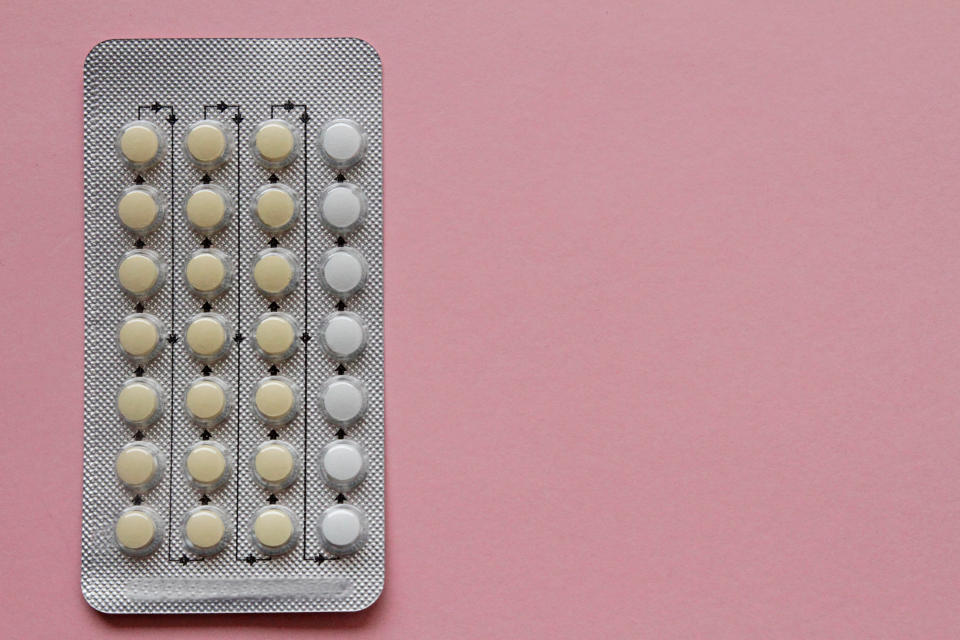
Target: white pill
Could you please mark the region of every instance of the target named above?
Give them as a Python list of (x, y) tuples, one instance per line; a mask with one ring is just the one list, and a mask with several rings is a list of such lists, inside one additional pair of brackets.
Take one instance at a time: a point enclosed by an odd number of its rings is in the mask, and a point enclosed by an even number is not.
[(322, 222), (335, 233), (346, 233), (355, 229), (362, 223), (367, 211), (367, 200), (362, 190), (354, 184), (344, 182), (331, 184), (321, 192), (319, 203), (320, 217)]
[(154, 551), (160, 544), (162, 537), (162, 529), (157, 515), (150, 508), (139, 506), (127, 507), (117, 519), (114, 531), (116, 543), (121, 551), (128, 555), (139, 556), (146, 555)]
[(365, 514), (358, 508), (352, 505), (343, 504), (331, 507), (324, 511), (320, 518), (318, 530), (321, 543), (325, 550), (334, 555), (345, 555), (357, 551), (365, 542), (367, 535), (367, 520)]
[(119, 198), (117, 204), (117, 211), (118, 219), (125, 228), (139, 236), (144, 236), (155, 230), (162, 220), (164, 211), (162, 199), (158, 190), (148, 185), (137, 185), (125, 189)]
[(251, 147), (254, 156), (261, 165), (271, 168), (276, 168), (288, 165), (298, 156), (300, 143), (299, 135), (288, 122), (278, 119), (273, 119), (259, 123), (251, 135)]
[(165, 331), (164, 325), (157, 317), (150, 314), (139, 313), (126, 316), (121, 323), (117, 332), (117, 341), (122, 353), (135, 362), (143, 363), (153, 359), (163, 349), (164, 343), (162, 336)]
[(257, 256), (253, 268), (253, 277), (256, 285), (260, 292), (267, 297), (273, 299), (284, 296), (294, 289), (299, 281), (300, 275), (299, 264), (295, 255), (288, 250), (280, 248), (262, 250)]
[(230, 347), (229, 330), (226, 318), (219, 314), (211, 313), (200, 313), (190, 318), (187, 322), (184, 341), (188, 351), (198, 360), (202, 362), (213, 362), (225, 356)]
[(356, 422), (366, 410), (368, 401), (366, 388), (360, 380), (351, 376), (341, 375), (327, 379), (320, 388), (321, 407), (325, 415), (334, 423), (345, 426)]
[(361, 445), (356, 441), (345, 438), (328, 443), (320, 452), (320, 471), (323, 481), (332, 488), (342, 492), (348, 491), (361, 483), (367, 472), (367, 457)]
[(121, 288), (130, 295), (138, 299), (143, 299), (149, 297), (161, 288), (166, 278), (166, 266), (155, 251), (144, 249), (130, 250), (123, 255), (117, 269), (117, 277)]
[(271, 440), (260, 444), (253, 454), (252, 465), (255, 479), (266, 488), (275, 491), (283, 489), (294, 483), (299, 475), (300, 469), (299, 457), (295, 449), (288, 443), (278, 440)]
[(362, 255), (355, 249), (348, 247), (341, 247), (326, 252), (321, 258), (319, 273), (322, 286), (331, 293), (342, 299), (346, 299), (358, 291), (364, 286), (367, 275), (367, 265)]
[(281, 506), (262, 507), (254, 516), (252, 527), (252, 538), (255, 545), (264, 553), (268, 555), (277, 555), (287, 552), (295, 546), (299, 534), (295, 515), (288, 508)]
[(219, 487), (226, 482), (229, 466), (224, 447), (215, 441), (209, 440), (195, 443), (190, 449), (184, 463), (184, 469), (188, 479), (192, 485), (198, 488), (208, 490)]
[(358, 123), (348, 119), (336, 119), (326, 123), (321, 129), (319, 137), (319, 151), (326, 162), (336, 168), (348, 168), (361, 160), (367, 145), (367, 137)]
[(213, 120), (201, 120), (190, 125), (184, 137), (184, 149), (188, 158), (197, 166), (204, 169), (216, 168), (225, 162), (232, 150), (232, 140), (228, 132), (220, 122)]
[(276, 425), (288, 423), (296, 416), (300, 409), (300, 394), (298, 386), (291, 380), (282, 376), (272, 376), (261, 379), (256, 385), (253, 395), (253, 408), (258, 415), (265, 423)]
[(198, 555), (205, 556), (213, 555), (224, 548), (228, 539), (228, 534), (225, 522), (225, 514), (221, 509), (209, 506), (203, 506), (191, 510), (185, 518), (182, 530), (185, 544), (189, 551)]
[(189, 257), (184, 268), (184, 274), (187, 285), (191, 292), (203, 298), (211, 299), (221, 294), (231, 285), (233, 277), (233, 270), (231, 262), (225, 253), (216, 249), (201, 249), (193, 252)]
[(293, 226), (296, 222), (300, 212), (300, 199), (294, 190), (284, 184), (269, 184), (259, 188), (251, 200), (251, 207), (254, 218), (265, 232), (272, 234), (279, 234)]
[(158, 484), (162, 476), (163, 468), (163, 460), (159, 450), (156, 446), (148, 442), (133, 442), (124, 446), (117, 455), (115, 466), (117, 477), (127, 488), (137, 491), (146, 491)]
[(365, 348), (367, 341), (367, 329), (360, 316), (352, 312), (343, 311), (331, 314), (325, 318), (321, 325), (321, 343), (327, 353), (335, 359), (342, 361), (354, 360)]
[(229, 195), (220, 187), (216, 185), (200, 185), (193, 188), (185, 204), (185, 211), (188, 223), (198, 232), (210, 234), (220, 230), (228, 224), (233, 211), (234, 204)]
[(145, 120), (138, 120), (129, 123), (122, 128), (118, 134), (116, 145), (125, 163), (132, 168), (137, 169), (147, 168), (157, 163), (163, 156), (165, 149), (159, 130), (153, 123)]
[(121, 387), (117, 396), (117, 410), (124, 422), (135, 427), (141, 427), (148, 426), (156, 422), (162, 415), (162, 390), (157, 382), (150, 378), (142, 377), (137, 377), (126, 380)]

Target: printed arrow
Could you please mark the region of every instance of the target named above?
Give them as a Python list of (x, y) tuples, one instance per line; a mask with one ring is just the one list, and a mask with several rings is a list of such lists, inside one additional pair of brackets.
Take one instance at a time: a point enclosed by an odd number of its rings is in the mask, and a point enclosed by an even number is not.
[(276, 248), (279, 244), (279, 242), (277, 238), (272, 238), (269, 242), (269, 246), (272, 248)]
[(167, 339), (168, 343), (173, 344), (177, 342), (178, 338), (175, 334), (171, 333), (168, 337)]
[(142, 377), (144, 373), (144, 370), (142, 366), (138, 366), (135, 370), (135, 373), (134, 371), (136, 377)]
[(311, 337), (309, 333), (304, 333), (301, 337), (301, 341), (305, 343), (308, 343), (311, 339)]
[(267, 501), (271, 504), (275, 504), (278, 502), (278, 498), (274, 495), (276, 494), (272, 494), (268, 497)]
[(144, 435), (142, 431), (138, 430), (134, 435), (134, 440), (141, 441), (144, 437)]
[(134, 505), (140, 505), (142, 502), (142, 498), (140, 494), (136, 494), (133, 499), (132, 501)]
[(212, 181), (210, 175), (205, 173), (201, 178), (201, 182), (204, 184), (208, 184)]
[(308, 115), (305, 110), (304, 113), (299, 117), (300, 121), (304, 123), (308, 123), (310, 119), (309, 115)]
[(239, 112), (231, 119), (236, 123), (239, 124), (243, 119)]
[(271, 366), (268, 370), (270, 374), (274, 376), (278, 375), (279, 371), (279, 369), (275, 366), (277, 365), (271, 365)]
[(205, 494), (203, 494), (200, 499), (200, 503), (204, 505), (208, 505), (211, 501), (209, 497)]
[(346, 305), (344, 301), (340, 300), (342, 301), (338, 301), (336, 306), (338, 310), (342, 311), (346, 309)]
[(344, 175), (342, 173), (338, 173), (338, 174), (336, 177), (336, 181), (339, 182), (343, 182), (346, 180)]
[(245, 339), (243, 335), (239, 332), (237, 332), (234, 337), (234, 341), (238, 343), (242, 342)]
[(252, 565), (259, 561), (269, 561), (273, 559), (270, 557), (261, 557), (259, 558), (251, 554), (244, 558), (244, 561)]
[(138, 174), (135, 178), (134, 180), (135, 184), (140, 185), (144, 184), (144, 178), (140, 175)]
[(135, 248), (142, 249), (145, 245), (145, 244), (143, 240), (138, 238), (134, 243)]
[(209, 376), (212, 372), (212, 371), (209, 366), (205, 365), (202, 369), (201, 371), (204, 376)]
[(341, 428), (336, 433), (338, 439), (342, 439), (346, 436), (346, 432)]
[(320, 554), (317, 555), (313, 557), (314, 561), (318, 564), (322, 564), (326, 559), (325, 557)]
[(183, 565), (189, 564), (187, 563), (191, 562), (199, 562), (204, 561), (204, 558), (189, 558), (184, 553), (177, 561)]
[(277, 431), (275, 429), (271, 429), (271, 430), (268, 434), (268, 438), (272, 440), (276, 440), (277, 439), (279, 435)]
[(211, 304), (208, 302), (204, 302), (204, 303), (201, 308), (205, 312), (209, 312), (212, 308)]
[(177, 120), (176, 116), (172, 113), (165, 119), (171, 124), (171, 125), (175, 123)]
[(138, 302), (135, 307), (135, 309), (137, 313), (141, 313), (143, 312), (145, 307), (142, 303), (143, 302)]
[(344, 375), (346, 372), (346, 367), (341, 363), (337, 368), (336, 370), (339, 376), (340, 375)]
[(202, 440), (209, 440), (212, 436), (212, 434), (206, 429), (204, 429), (200, 436)]
[(342, 493), (338, 493), (336, 500), (338, 504), (342, 504), (344, 503), (346, 499), (344, 495)]
[(271, 183), (277, 183), (279, 180), (278, 176), (274, 173), (268, 177), (268, 181)]
[(346, 245), (345, 239), (341, 236), (337, 238), (337, 246), (342, 247)]
[(274, 301), (270, 303), (269, 307), (270, 311), (274, 312), (278, 311), (279, 307), (278, 303)]
[(206, 248), (210, 248), (212, 244), (211, 240), (207, 237), (204, 237), (201, 243), (202, 247)]

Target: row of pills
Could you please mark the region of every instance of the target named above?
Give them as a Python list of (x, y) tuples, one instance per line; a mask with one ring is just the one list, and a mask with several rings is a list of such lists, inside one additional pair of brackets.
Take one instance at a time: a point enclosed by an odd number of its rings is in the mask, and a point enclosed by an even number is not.
[[(251, 153), (258, 163), (267, 168), (281, 168), (290, 164), (299, 156), (303, 142), (298, 131), (283, 119), (271, 119), (257, 124), (248, 141)], [(207, 170), (214, 169), (226, 163), (232, 154), (235, 143), (232, 135), (222, 123), (216, 120), (200, 120), (189, 125), (183, 137), (182, 148), (187, 158), (199, 168)], [(367, 139), (359, 125), (352, 120), (340, 118), (329, 121), (322, 126), (318, 136), (317, 149), (327, 164), (340, 169), (347, 168), (357, 163), (366, 151)], [(140, 170), (156, 165), (165, 156), (167, 149), (159, 130), (154, 123), (146, 120), (136, 120), (125, 125), (117, 135), (116, 146), (122, 159), (131, 169)]]
[[(353, 553), (364, 544), (368, 531), (367, 517), (360, 508), (348, 504), (338, 504), (325, 510), (319, 517), (316, 530), (320, 544), (327, 553), (337, 556)], [(299, 519), (293, 511), (282, 505), (263, 506), (255, 512), (248, 525), (249, 540), (258, 550), (268, 556), (282, 555), (295, 547), (301, 535)], [(184, 546), (193, 553), (200, 556), (214, 555), (226, 547), (230, 539), (230, 527), (226, 513), (218, 507), (206, 505), (191, 509), (183, 519), (180, 530)], [(115, 538), (120, 549), (128, 555), (141, 556), (150, 554), (159, 547), (163, 539), (163, 520), (152, 508), (138, 505), (124, 509), (115, 524)]]

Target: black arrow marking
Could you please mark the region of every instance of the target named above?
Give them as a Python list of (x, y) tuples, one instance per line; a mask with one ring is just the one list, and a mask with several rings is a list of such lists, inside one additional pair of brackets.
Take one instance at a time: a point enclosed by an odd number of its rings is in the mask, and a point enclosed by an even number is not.
[(144, 437), (144, 435), (142, 431), (138, 430), (133, 436), (134, 440), (141, 441)]
[(171, 124), (174, 124), (177, 120), (176, 116), (171, 112), (171, 113), (166, 120)]
[(274, 494), (270, 494), (270, 495), (267, 500), (270, 504), (275, 504), (278, 502), (278, 498)]
[(337, 368), (336, 370), (339, 376), (340, 375), (344, 375), (346, 372), (346, 367), (341, 363)]
[(144, 370), (142, 366), (138, 366), (135, 370), (135, 376), (138, 377), (142, 377), (144, 373)]
[(205, 173), (201, 178), (201, 182), (204, 184), (208, 184), (212, 181), (210, 175)]
[(313, 557), (314, 561), (318, 564), (322, 564), (326, 559), (325, 557), (320, 554), (317, 555)]
[(201, 243), (202, 247), (206, 248), (210, 248), (212, 244), (211, 240), (207, 237), (204, 237)]
[(309, 122), (310, 118), (310, 117), (305, 110), (304, 112), (299, 118), (301, 122), (305, 124)]
[(279, 369), (275, 366), (277, 365), (271, 365), (271, 366), (268, 370), (270, 374), (274, 376), (278, 375), (279, 371)]
[(134, 180), (135, 184), (140, 185), (144, 184), (144, 178), (140, 175), (138, 174), (135, 178)]
[(338, 504), (342, 504), (344, 503), (346, 499), (344, 495), (342, 493), (338, 493), (336, 500)]
[(143, 312), (145, 307), (142, 303), (143, 302), (138, 302), (135, 307), (135, 309), (137, 313), (141, 313)]
[(204, 505), (208, 505), (211, 501), (209, 497), (205, 494), (203, 494), (200, 499), (200, 503)]
[(132, 501), (134, 505), (140, 505), (142, 502), (142, 498), (140, 494), (136, 494), (133, 499)]
[(211, 311), (212, 307), (210, 303), (208, 302), (204, 302), (201, 308), (204, 312), (208, 312)]
[(154, 101), (149, 107), (152, 111), (157, 112), (163, 107), (158, 101)]
[(167, 339), (168, 343), (173, 344), (177, 342), (178, 342), (178, 338), (175, 334), (171, 333), (168, 337)]
[(304, 333), (301, 337), (301, 341), (305, 343), (308, 343), (311, 339), (311, 337), (309, 333)]
[(276, 248), (279, 244), (279, 243), (278, 239), (274, 237), (275, 238), (271, 238), (269, 242), (269, 246), (272, 248)]
[(244, 118), (240, 115), (239, 111), (232, 119), (236, 124), (240, 124)]
[(212, 372), (212, 371), (208, 365), (205, 365), (202, 369), (201, 371), (204, 376), (209, 376)]
[(338, 173), (338, 174), (336, 177), (336, 181), (339, 182), (343, 182), (347, 179), (345, 177), (342, 173)]
[(337, 238), (337, 246), (342, 247), (346, 245), (345, 239), (341, 236)]
[(276, 440), (277, 439), (279, 435), (277, 431), (275, 429), (271, 429), (271, 430), (268, 434), (268, 438), (272, 440)]
[(184, 565), (185, 565), (191, 562), (201, 562), (206, 559), (202, 557), (196, 558), (190, 558), (184, 554), (176, 561)]
[(234, 342), (238, 343), (242, 342), (245, 338), (241, 333), (237, 332), (234, 337)]
[(252, 565), (259, 561), (271, 561), (273, 557), (257, 557), (251, 554), (244, 558), (244, 561)]
[(204, 440), (209, 440), (212, 436), (212, 434), (206, 429), (205, 428), (201, 434), (201, 439)]
[(270, 175), (268, 179), (270, 183), (277, 183), (279, 180), (278, 176), (274, 173)]
[(274, 312), (278, 311), (279, 307), (278, 303), (274, 301), (269, 304), (269, 309)]
[(140, 238), (138, 238), (134, 243), (135, 248), (139, 249), (144, 247), (145, 245), (144, 241)]
[(345, 438), (346, 434), (345, 430), (341, 428), (336, 433), (338, 439), (341, 439)]
[(342, 301), (338, 301), (336, 306), (338, 310), (342, 311), (346, 309), (346, 305), (344, 301), (340, 300)]

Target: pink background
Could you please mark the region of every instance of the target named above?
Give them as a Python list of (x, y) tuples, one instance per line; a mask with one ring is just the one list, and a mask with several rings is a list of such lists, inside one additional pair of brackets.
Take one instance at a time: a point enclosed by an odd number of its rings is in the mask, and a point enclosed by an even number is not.
[[(1, 10), (0, 252), (3, 448), (0, 629), (9, 637), (269, 637), (328, 636), (357, 637), (956, 638), (960, 631), (960, 7), (947, 2), (691, 2), (635, 3), (481, 2), (162, 2), (4, 4)], [(88, 609), (79, 591), (82, 361), (81, 67), (94, 43), (115, 36), (362, 36), (381, 51), (385, 73), (388, 405), (388, 571), (386, 591), (375, 607), (356, 615), (107, 617)]]

